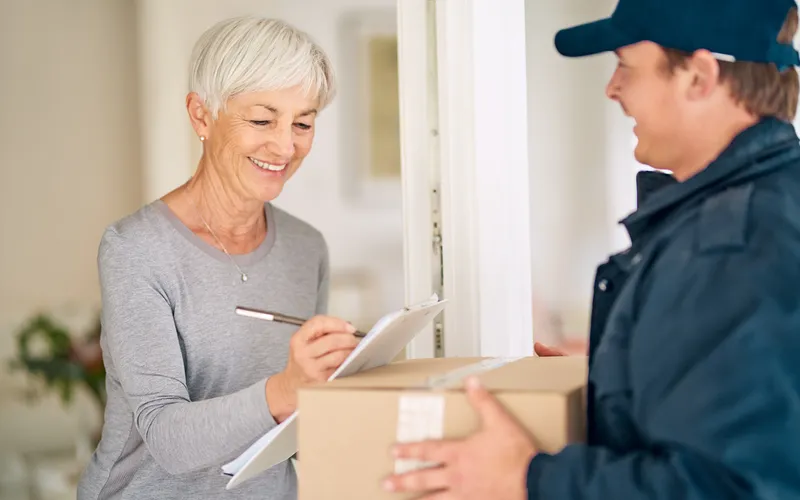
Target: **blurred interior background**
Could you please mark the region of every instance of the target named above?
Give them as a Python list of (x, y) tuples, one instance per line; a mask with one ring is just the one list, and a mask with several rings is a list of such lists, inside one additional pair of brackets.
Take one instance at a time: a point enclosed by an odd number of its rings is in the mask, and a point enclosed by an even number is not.
[[(97, 245), (104, 227), (184, 182), (192, 175), (200, 150), (185, 114), (186, 72), (191, 47), (202, 31), (223, 18), (252, 12), (281, 18), (309, 32), (329, 53), (338, 75), (340, 95), (319, 118), (313, 152), (275, 204), (317, 226), (328, 240), (333, 270), (330, 312), (367, 329), (383, 313), (403, 306), (403, 251), (397, 73), (396, 0), (0, 0), (0, 499), (75, 499), (75, 481), (89, 455), (100, 420), (100, 405), (87, 383), (48, 390), (30, 370), (40, 368), (60, 377), (70, 375), (68, 364), (10, 369), (24, 347), (33, 354), (61, 349), (70, 360), (85, 360), (87, 379), (98, 374), (92, 360), (99, 302), (96, 266)], [(573, 62), (558, 56), (551, 41), (557, 28), (610, 14), (613, 0), (560, 0), (528, 3), (527, 32), (534, 330), (537, 340), (584, 349), (594, 268), (608, 253), (626, 247), (628, 237), (614, 222), (634, 209), (636, 164), (631, 155), (634, 144), (631, 125), (604, 95), (604, 86), (616, 63), (611, 55)]]

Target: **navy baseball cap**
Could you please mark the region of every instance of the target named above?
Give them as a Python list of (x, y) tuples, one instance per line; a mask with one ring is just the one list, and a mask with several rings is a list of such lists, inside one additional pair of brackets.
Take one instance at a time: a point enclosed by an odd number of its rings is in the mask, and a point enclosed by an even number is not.
[(795, 0), (620, 0), (611, 17), (561, 30), (555, 35), (555, 45), (559, 53), (568, 57), (578, 57), (616, 50), (622, 47), (644, 41), (651, 41), (663, 47), (692, 53), (696, 50), (705, 49), (713, 53), (719, 60), (773, 63), (780, 69), (800, 65), (800, 57), (792, 45), (777, 43), (777, 37), (791, 8), (796, 6)]

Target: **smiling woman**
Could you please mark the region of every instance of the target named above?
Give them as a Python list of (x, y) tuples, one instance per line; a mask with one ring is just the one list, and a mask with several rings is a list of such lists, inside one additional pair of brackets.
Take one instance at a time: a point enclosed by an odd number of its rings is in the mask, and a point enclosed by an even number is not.
[[(305, 384), (327, 379), (358, 343), (350, 323), (323, 315), (327, 307), (329, 274), (327, 245), (318, 230), (271, 205), (312, 149), (316, 117), (334, 97), (333, 73), (327, 56), (307, 35), (280, 21), (249, 16), (222, 21), (202, 35), (193, 51), (186, 107), (189, 120), (204, 148), (194, 176), (185, 184), (108, 227), (101, 240), (98, 259), (103, 304), (101, 340), (107, 376), (107, 400), (102, 438), (80, 482), (78, 500), (121, 498), (219, 498), (227, 482), (218, 469), (295, 410), (297, 389)], [(233, 491), (225, 492), (226, 499), (296, 499), (296, 478), (291, 464), (283, 463)], [(234, 315), (237, 306), (276, 310), (292, 316), (313, 317), (296, 331), (277, 323), (261, 323)]]
[[(280, 194), (284, 184), (298, 169), (311, 148), (314, 136), (314, 121), (319, 103), (316, 90), (311, 90), (297, 84), (287, 88), (271, 90), (255, 90), (239, 94), (226, 101), (224, 110), (216, 118), (196, 91), (187, 97), (187, 106), (193, 127), (204, 143), (204, 152), (197, 173), (189, 183), (188, 190), (199, 191), (224, 188), (237, 193), (242, 197), (248, 197), (255, 202), (272, 200)], [(207, 186), (211, 180), (212, 186), (201, 188), (204, 182)]]

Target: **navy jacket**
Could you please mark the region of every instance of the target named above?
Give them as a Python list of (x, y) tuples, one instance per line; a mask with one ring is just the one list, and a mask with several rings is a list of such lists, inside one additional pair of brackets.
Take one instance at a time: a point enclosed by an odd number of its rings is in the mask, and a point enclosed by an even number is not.
[[(656, 172), (639, 173), (640, 203), (637, 211), (623, 221), (633, 243), (627, 252), (613, 256), (597, 270), (590, 336), (587, 444), (573, 444), (555, 455), (539, 454), (531, 461), (528, 474), (529, 498), (543, 500), (726, 499), (800, 499), (800, 145), (792, 124), (766, 118), (737, 136), (717, 160), (697, 175), (680, 184)], [(646, 199), (640, 195), (657, 187)]]

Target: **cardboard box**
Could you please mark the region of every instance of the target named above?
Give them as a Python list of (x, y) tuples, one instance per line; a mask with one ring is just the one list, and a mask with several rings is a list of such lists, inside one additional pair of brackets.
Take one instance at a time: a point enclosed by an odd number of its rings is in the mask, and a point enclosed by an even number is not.
[(408, 469), (416, 464), (398, 463), (390, 456), (390, 446), (401, 440), (415, 441), (431, 437), (455, 438), (467, 436), (478, 428), (479, 420), (464, 394), (463, 381), (467, 375), (476, 374), (482, 382), (529, 431), (542, 451), (555, 452), (567, 444), (585, 440), (585, 390), (588, 360), (584, 357), (543, 358), (529, 357), (502, 364), (495, 360), (476, 358), (445, 358), (401, 361), (301, 390), (299, 396), (300, 419), (298, 432), (299, 500), (370, 500), (414, 498), (410, 495), (386, 493), (381, 488), (381, 481), (398, 468)]

